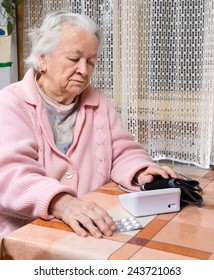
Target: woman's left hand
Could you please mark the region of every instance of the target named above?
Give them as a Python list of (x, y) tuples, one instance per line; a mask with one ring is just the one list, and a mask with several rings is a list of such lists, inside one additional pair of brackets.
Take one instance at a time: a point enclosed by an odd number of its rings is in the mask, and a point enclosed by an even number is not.
[(149, 167), (143, 170), (138, 172), (135, 177), (140, 185), (142, 185), (146, 183), (151, 183), (154, 179), (154, 177), (159, 175), (164, 178), (166, 179), (169, 178), (175, 178), (184, 179), (180, 174), (168, 166), (149, 166)]

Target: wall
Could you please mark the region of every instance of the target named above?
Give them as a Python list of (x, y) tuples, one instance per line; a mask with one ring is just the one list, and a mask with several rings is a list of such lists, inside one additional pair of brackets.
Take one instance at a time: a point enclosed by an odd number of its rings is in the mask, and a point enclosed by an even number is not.
[[(17, 81), (18, 79), (18, 75), (17, 56), (17, 39), (16, 34), (15, 32), (12, 36), (12, 40), (11, 55), (11, 60), (13, 63), (11, 67), (0, 67), (0, 89), (9, 84)], [(2, 21), (3, 23), (3, 17), (0, 12), (0, 25)], [(0, 52), (2, 51), (0, 48)], [(0, 1), (1, 3), (1, 0)]]

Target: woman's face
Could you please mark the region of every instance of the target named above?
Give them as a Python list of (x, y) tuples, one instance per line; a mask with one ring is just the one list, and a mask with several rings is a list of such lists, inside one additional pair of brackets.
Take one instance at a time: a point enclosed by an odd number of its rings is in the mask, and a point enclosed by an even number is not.
[(57, 47), (52, 53), (46, 55), (42, 55), (40, 59), (40, 69), (44, 69), (44, 72), (38, 80), (38, 84), (47, 96), (58, 103), (65, 104), (70, 104), (74, 99), (78, 95), (88, 86), (96, 64), (99, 45), (96, 35), (92, 34), (85, 30), (79, 27), (73, 27), (68, 24), (64, 24), (61, 30), (61, 32)]

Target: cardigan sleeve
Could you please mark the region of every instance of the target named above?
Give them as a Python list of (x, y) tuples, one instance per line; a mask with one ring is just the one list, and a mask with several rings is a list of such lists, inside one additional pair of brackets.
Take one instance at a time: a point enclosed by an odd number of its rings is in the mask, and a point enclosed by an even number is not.
[(134, 140), (132, 135), (123, 127), (122, 122), (116, 110), (110, 102), (108, 102), (109, 118), (111, 131), (112, 143), (112, 159), (113, 157), (111, 176), (112, 180), (126, 187), (126, 188), (130, 188), (134, 189), (135, 186), (133, 182), (134, 177), (137, 172), (144, 168), (146, 168), (151, 165), (156, 165), (152, 159), (142, 146), (142, 145)]
[(33, 119), (29, 113), (28, 109), (31, 105), (26, 106), (25, 102), (16, 96), (9, 90), (5, 90), (0, 93), (0, 145), (0, 213), (5, 215), (14, 216), (23, 219), (33, 219), (39, 217), (46, 219), (54, 218), (48, 212), (49, 203), (55, 195), (61, 192), (66, 192), (73, 195), (71, 188), (62, 184), (57, 180), (53, 178), (47, 177), (44, 167), (38, 162), (38, 155), (39, 147), (34, 134), (33, 133)]

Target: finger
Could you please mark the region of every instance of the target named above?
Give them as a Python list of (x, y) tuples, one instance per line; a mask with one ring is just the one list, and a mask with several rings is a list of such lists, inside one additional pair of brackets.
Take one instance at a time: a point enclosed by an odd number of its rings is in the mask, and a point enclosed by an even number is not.
[[(95, 209), (96, 213), (100, 214), (97, 216), (94, 218), (94, 222), (96, 223), (98, 227), (104, 234), (104, 235), (109, 236), (112, 234), (112, 230), (113, 232), (116, 228), (116, 227), (115, 223), (110, 215), (103, 209), (98, 206)], [(99, 219), (99, 215), (100, 215), (103, 218)]]
[(162, 166), (163, 169), (168, 173), (170, 177), (175, 178), (182, 178), (182, 176), (177, 172), (173, 169), (168, 166)]
[(155, 176), (159, 175), (164, 178), (168, 178), (169, 176), (169, 174), (167, 168), (163, 168), (159, 166), (151, 166), (149, 167), (145, 170), (143, 174), (147, 176), (150, 175)]
[(95, 211), (101, 215), (105, 221), (105, 222), (109, 224), (113, 223), (113, 219), (112, 218), (108, 213), (107, 211), (100, 207), (96, 205), (95, 207)]
[(177, 172), (173, 169), (168, 166), (152, 166), (148, 168), (144, 173), (145, 175), (150, 174), (154, 176), (159, 175), (166, 179), (167, 178), (171, 177), (174, 178), (179, 178), (180, 176), (178, 172)]
[(103, 235), (101, 231), (99, 229), (94, 223), (91, 219), (86, 216), (81, 216), (79, 219), (79, 221), (84, 228), (94, 237), (97, 238), (101, 238)]
[(141, 174), (138, 178), (138, 183), (141, 185), (143, 185), (147, 183), (151, 183), (154, 179), (154, 176), (152, 175), (147, 175)]
[(94, 210), (95, 211), (88, 212), (88, 217), (93, 221), (94, 225), (98, 228), (100, 232), (106, 236), (111, 236), (116, 227), (114, 224), (113, 220), (104, 209), (100, 208), (100, 207), (95, 205)]
[(88, 235), (87, 231), (81, 226), (77, 220), (73, 219), (72, 218), (69, 222), (69, 225), (78, 236), (83, 237), (87, 237)]

